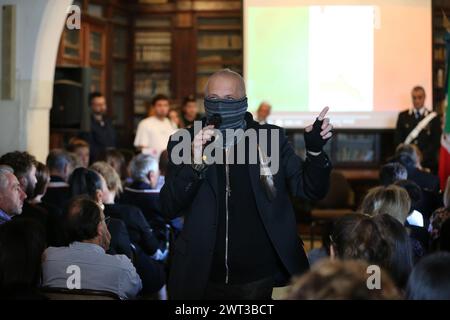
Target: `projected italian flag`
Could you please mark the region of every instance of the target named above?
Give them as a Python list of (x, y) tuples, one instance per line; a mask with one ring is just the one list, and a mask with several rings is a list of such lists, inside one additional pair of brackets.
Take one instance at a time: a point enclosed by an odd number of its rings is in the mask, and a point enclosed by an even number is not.
[(332, 105), (335, 112), (344, 111), (373, 111), (374, 73), (374, 6), (295, 6), (293, 7), (250, 7), (247, 13), (248, 25), (246, 40), (246, 72), (248, 96), (253, 108), (261, 101), (268, 100), (281, 112), (301, 112), (320, 111), (324, 106)]

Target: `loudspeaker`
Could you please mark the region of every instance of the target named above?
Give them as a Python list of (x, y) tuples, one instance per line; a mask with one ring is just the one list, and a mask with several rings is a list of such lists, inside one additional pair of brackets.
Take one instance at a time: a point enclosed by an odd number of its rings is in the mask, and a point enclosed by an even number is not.
[(55, 76), (53, 92), (53, 99), (52, 108), (50, 114), (50, 122), (51, 128), (63, 128), (78, 129), (84, 131), (88, 131), (90, 126), (90, 114), (88, 98), (89, 96), (89, 86), (91, 73), (89, 68), (71, 67), (57, 67), (55, 70)]

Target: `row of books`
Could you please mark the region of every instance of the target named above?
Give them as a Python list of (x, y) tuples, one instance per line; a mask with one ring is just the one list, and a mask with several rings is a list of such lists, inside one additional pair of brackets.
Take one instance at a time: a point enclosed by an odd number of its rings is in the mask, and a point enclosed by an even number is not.
[(136, 45), (135, 50), (135, 56), (136, 62), (170, 62), (171, 58), (171, 48), (167, 46), (142, 46)]
[(152, 96), (156, 93), (160, 93), (164, 94), (169, 95), (170, 91), (170, 81), (168, 78), (144, 77), (136, 76), (134, 83), (134, 93), (136, 97), (140, 97), (142, 98), (146, 97), (150, 98)]
[(200, 50), (221, 49), (242, 49), (242, 37), (239, 35), (200, 35), (198, 39), (198, 47)]

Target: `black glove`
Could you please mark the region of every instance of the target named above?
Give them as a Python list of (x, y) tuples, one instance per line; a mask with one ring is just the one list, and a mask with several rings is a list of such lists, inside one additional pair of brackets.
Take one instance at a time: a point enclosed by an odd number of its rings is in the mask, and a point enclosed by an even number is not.
[(320, 134), (322, 130), (321, 128), (323, 124), (323, 120), (321, 121), (320, 122), (317, 118), (313, 125), (313, 129), (309, 132), (305, 131), (304, 135), (306, 150), (312, 152), (321, 152), (325, 144), (326, 144), (329, 139), (323, 139), (323, 138)]

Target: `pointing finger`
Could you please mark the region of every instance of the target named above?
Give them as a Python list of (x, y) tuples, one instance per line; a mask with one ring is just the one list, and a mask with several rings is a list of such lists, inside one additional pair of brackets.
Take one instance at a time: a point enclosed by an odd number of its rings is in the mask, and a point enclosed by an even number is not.
[(329, 107), (325, 107), (321, 112), (319, 115), (318, 120), (320, 121), (324, 120), (324, 119), (326, 115), (329, 110)]

